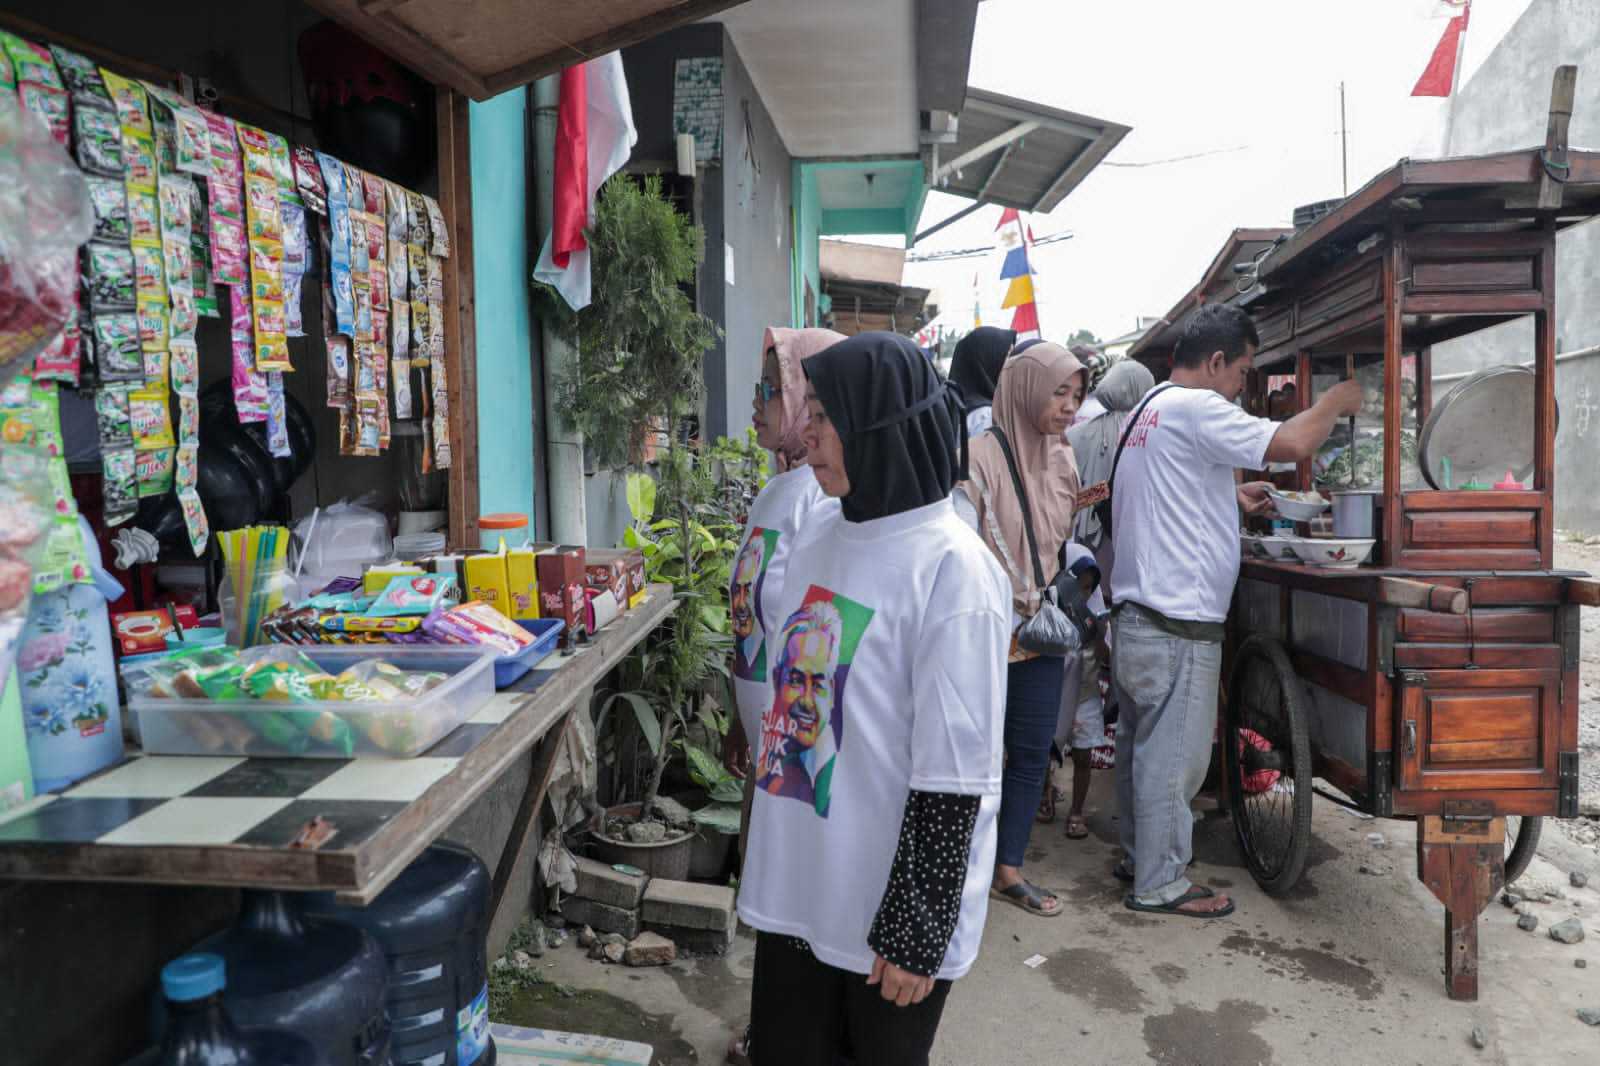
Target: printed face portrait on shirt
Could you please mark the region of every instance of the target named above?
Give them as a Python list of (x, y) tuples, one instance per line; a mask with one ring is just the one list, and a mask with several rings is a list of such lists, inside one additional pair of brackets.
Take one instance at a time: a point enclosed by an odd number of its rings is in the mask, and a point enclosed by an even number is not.
[(868, 608), (813, 586), (800, 609), (790, 616), (774, 643), (773, 676), (774, 702), (764, 717), (757, 770), (757, 787), (771, 795), (807, 801), (820, 816), (827, 817), (833, 767), (842, 745), (845, 682), (854, 650), (873, 613)]
[(780, 537), (779, 531), (756, 528), (751, 529), (749, 538), (737, 558), (730, 586), (730, 605), (731, 627), (735, 642), (733, 672), (735, 677), (743, 680), (764, 682), (767, 676), (764, 630), (760, 620), (761, 600), (766, 574)]

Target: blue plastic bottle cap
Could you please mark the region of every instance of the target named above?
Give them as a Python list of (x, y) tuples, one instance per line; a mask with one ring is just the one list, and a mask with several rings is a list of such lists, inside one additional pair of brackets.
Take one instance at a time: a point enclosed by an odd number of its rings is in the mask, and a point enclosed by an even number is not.
[(162, 967), (161, 978), (164, 995), (169, 1001), (186, 1002), (204, 999), (223, 990), (225, 986), (225, 963), (223, 957), (210, 953), (193, 953), (182, 956)]

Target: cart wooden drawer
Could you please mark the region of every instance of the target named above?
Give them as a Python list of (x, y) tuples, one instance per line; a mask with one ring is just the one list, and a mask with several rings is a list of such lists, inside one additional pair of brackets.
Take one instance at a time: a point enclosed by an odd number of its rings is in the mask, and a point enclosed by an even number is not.
[(1558, 782), (1557, 759), (1560, 717), (1558, 669), (1404, 670), (1400, 676), (1399, 718), (1396, 734), (1398, 785), (1403, 789), (1449, 790), (1555, 788)]
[(1557, 641), (1555, 609), (1522, 608), (1494, 609), (1474, 608), (1470, 615), (1455, 615), (1416, 609), (1401, 609), (1398, 614), (1396, 634), (1398, 640), (1410, 643), (1466, 643), (1470, 639), (1487, 643), (1524, 643), (1545, 644)]
[(1543, 523), (1548, 520), (1541, 493), (1517, 491), (1409, 491), (1403, 498), (1394, 565), (1421, 570), (1482, 569), (1495, 571), (1537, 569), (1542, 566)]

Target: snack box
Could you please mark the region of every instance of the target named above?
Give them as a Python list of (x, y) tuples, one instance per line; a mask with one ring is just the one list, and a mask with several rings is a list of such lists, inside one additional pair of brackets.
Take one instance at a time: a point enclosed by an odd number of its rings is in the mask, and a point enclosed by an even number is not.
[(588, 549), (586, 565), (587, 588), (609, 590), (620, 605), (626, 606), (629, 597), (628, 552), (620, 550), (600, 549)]
[(469, 555), (464, 559), (463, 567), (466, 577), (465, 600), (480, 600), (508, 618), (512, 617), (512, 605), (507, 576), (507, 556), (503, 553)]
[[(438, 671), (449, 675), (445, 681), (418, 697), (389, 701), (313, 701), (168, 699), (133, 696), (129, 702), (147, 754), (322, 758), (371, 757), (410, 758), (424, 753), (479, 710), (495, 693), (495, 656), (490, 652), (464, 647), (431, 647), (396, 645), (310, 645), (300, 650), (327, 673), (338, 673), (365, 660), (379, 659), (406, 671)], [(355, 740), (352, 752), (312, 743), (291, 750), (270, 739), (286, 714), (296, 723), (311, 723), (328, 714), (345, 722)]]
[(512, 619), (520, 621), (539, 619), (539, 606), (535, 549), (527, 544), (508, 550), (505, 559), (506, 576), (510, 607), (508, 613)]
[(584, 626), (586, 552), (582, 546), (559, 546), (537, 554), (535, 559), (540, 602), (540, 617), (558, 619), (564, 623), (568, 633), (575, 639)]
[[(175, 630), (172, 621), (165, 609), (119, 612), (111, 616), (116, 651), (119, 655), (138, 655), (166, 651), (165, 636)], [(199, 626), (197, 614), (191, 605), (173, 607), (179, 623), (187, 630)]]

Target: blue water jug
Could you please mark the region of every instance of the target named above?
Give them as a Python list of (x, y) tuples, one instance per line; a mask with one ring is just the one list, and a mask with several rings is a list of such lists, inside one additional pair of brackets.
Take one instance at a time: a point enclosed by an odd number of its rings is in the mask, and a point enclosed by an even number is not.
[[(242, 893), (240, 918), (233, 927), (201, 943), (196, 949), (221, 957), (226, 963), (228, 981), (223, 1002), (237, 1025), (282, 1030), (304, 1039), (316, 1050), (312, 1066), (390, 1066), (390, 1029), (384, 1013), (385, 958), (374, 938), (352, 925), (304, 919), (295, 896), (286, 893), (248, 890)], [(164, 1032), (167, 1011), (155, 1020), (155, 1032)]]
[(486, 867), (471, 851), (443, 843), (424, 850), (381, 895), (364, 907), (339, 905), (331, 893), (314, 893), (305, 904), (305, 915), (351, 923), (370, 933), (381, 946), (388, 963), (388, 1013), (393, 1029), (394, 1066), (495, 1066), (496, 1051), (487, 1029), (487, 933), (491, 878)]
[(226, 968), (223, 958), (206, 952), (185, 955), (163, 967), (161, 985), (170, 1021), (158, 1052), (135, 1061), (161, 1066), (314, 1066), (312, 1048), (304, 1040), (276, 1030), (239, 1030), (227, 1012), (222, 997), (226, 986)]

